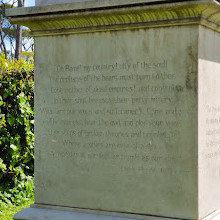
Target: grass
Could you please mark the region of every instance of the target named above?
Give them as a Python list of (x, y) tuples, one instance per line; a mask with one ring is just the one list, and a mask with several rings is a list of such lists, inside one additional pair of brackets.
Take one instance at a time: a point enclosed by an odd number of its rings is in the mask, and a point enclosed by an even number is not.
[(13, 218), (14, 214), (15, 214), (23, 209), (30, 207), (30, 204), (34, 203), (34, 199), (33, 198), (27, 201), (23, 204), (20, 206), (10, 205), (6, 204), (2, 204), (2, 206), (0, 203), (0, 219), (3, 220), (13, 220)]

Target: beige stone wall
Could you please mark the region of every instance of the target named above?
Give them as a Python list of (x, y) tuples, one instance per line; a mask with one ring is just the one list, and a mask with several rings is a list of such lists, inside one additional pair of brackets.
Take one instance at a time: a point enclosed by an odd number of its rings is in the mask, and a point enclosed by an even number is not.
[[(219, 94), (220, 82), (219, 74), (220, 26), (219, 5), (217, 1), (184, 1), (173, 3), (164, 1), (159, 4), (151, 4), (159, 0), (129, 0), (71, 1), (44, 1), (38, 0), (36, 5), (45, 7), (10, 9), (7, 13), (12, 22), (29, 27), (35, 39), (36, 48), (35, 83), (35, 157), (36, 200), (34, 207), (43, 208), (80, 211), (108, 214), (133, 217), (143, 219), (155, 218), (160, 219), (167, 217), (183, 219), (201, 219), (219, 208), (220, 200), (220, 169), (219, 126), (220, 98)], [(31, 219), (18, 216), (17, 219)], [(23, 211), (28, 215), (28, 211)]]
[(198, 26), (180, 26), (117, 31), (55, 36), (49, 36), (36, 38), (35, 110), (36, 114), (35, 124), (36, 146), (35, 150), (36, 156), (35, 166), (36, 176), (36, 203), (112, 211), (125, 212), (192, 219), (197, 217), (197, 198), (198, 194), (197, 181), (197, 66)]
[(199, 33), (199, 63), (198, 61), (199, 71), (198, 76), (199, 88), (198, 92), (199, 98), (199, 110), (198, 114), (199, 120), (199, 214), (200, 218), (205, 216), (209, 213), (214, 211), (219, 208), (220, 200), (220, 135), (220, 54), (220, 34), (207, 28), (200, 26)]

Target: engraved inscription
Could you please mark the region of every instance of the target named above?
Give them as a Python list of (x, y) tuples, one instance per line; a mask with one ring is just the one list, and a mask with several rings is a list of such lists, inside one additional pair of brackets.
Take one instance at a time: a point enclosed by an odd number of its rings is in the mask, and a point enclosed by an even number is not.
[[(38, 110), (42, 116), (39, 123), (49, 127), (46, 134), (51, 147), (48, 156), (57, 160), (64, 158), (67, 160), (74, 160), (81, 163), (90, 161), (90, 165), (86, 168), (82, 166), (85, 172), (89, 172), (92, 168), (96, 161), (106, 160), (110, 163), (117, 163), (119, 168), (118, 172), (136, 173), (138, 175), (145, 173), (155, 173), (167, 175), (175, 175), (175, 173), (189, 173), (191, 169), (183, 170), (176, 169), (173, 164), (183, 161), (184, 157), (176, 146), (176, 141), (181, 135), (181, 130), (183, 126), (183, 118), (189, 113), (187, 108), (180, 107), (179, 98), (187, 89), (185, 85), (180, 83), (176, 83), (176, 73), (168, 71), (169, 67), (169, 61), (162, 59), (158, 61), (137, 61), (133, 63), (124, 62), (124, 63), (97, 64), (87, 65), (79, 64), (75, 65), (69, 64), (58, 64), (54, 66), (54, 72), (49, 76), (50, 84), (46, 90), (50, 94), (50, 98), (44, 106), (38, 106)], [(59, 150), (53, 150), (53, 146), (61, 146)]]
[(219, 157), (220, 155), (220, 131), (219, 127), (220, 123), (220, 106), (218, 105), (207, 105), (205, 110), (206, 110), (207, 115), (206, 122), (206, 153), (204, 154), (204, 158), (207, 159), (211, 159), (215, 157)]

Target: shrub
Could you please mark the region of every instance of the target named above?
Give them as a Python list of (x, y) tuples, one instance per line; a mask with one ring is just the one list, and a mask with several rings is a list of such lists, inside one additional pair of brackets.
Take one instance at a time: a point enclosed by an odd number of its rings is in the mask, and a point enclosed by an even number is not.
[(33, 95), (34, 85), (34, 69), (33, 62), (26, 62), (22, 59), (18, 61), (10, 61), (5, 59), (3, 55), (0, 55), (0, 183), (0, 202), (10, 203), (14, 203), (18, 204), (22, 202), (22, 198), (27, 198), (33, 196), (33, 174), (34, 168), (33, 164), (34, 156), (33, 152), (34, 146), (34, 99)]

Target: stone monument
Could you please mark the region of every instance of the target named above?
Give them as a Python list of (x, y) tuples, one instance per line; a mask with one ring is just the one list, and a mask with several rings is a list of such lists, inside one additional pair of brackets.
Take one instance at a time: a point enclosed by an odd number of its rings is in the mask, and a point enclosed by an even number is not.
[(217, 218), (220, 205), (220, 5), (218, 1), (198, 1), (112, 0), (87, 1), (65, 0), (36, 0), (37, 7), (12, 9), (7, 12), (11, 22), (29, 27), (35, 39), (35, 177), (36, 186), (35, 202), (31, 207), (16, 214), (13, 219), (21, 220), (94, 219), (145, 219), (150, 220), (187, 219), (192, 220)]

